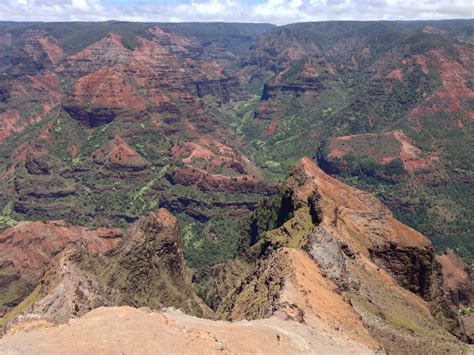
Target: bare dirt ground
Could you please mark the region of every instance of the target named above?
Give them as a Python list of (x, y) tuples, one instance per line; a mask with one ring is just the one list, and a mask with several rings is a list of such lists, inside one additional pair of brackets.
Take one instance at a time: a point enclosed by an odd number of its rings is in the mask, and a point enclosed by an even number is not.
[(167, 309), (162, 312), (154, 312), (144, 308), (138, 309), (127, 307), (97, 308), (80, 318), (70, 320), (68, 324), (50, 327), (45, 326), (44, 322), (28, 331), (21, 329), (17, 332), (0, 340), (0, 354), (167, 354), (323, 354), (372, 353), (369, 348), (334, 332), (320, 332), (310, 326), (289, 320), (284, 320), (274, 317), (264, 320), (231, 322), (205, 320), (189, 316), (173, 309)]

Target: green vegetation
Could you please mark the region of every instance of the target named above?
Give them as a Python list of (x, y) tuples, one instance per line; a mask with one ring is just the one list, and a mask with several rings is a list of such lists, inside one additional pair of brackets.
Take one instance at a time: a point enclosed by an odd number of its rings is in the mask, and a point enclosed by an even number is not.
[(459, 310), (459, 314), (465, 316), (463, 315), (468, 315), (474, 312), (474, 306), (469, 306), (471, 307), (467, 307)]
[(364, 177), (368, 179), (373, 179), (391, 183), (399, 182), (405, 178), (407, 173), (404, 168), (403, 161), (399, 158), (394, 159), (386, 164), (380, 164), (371, 156), (364, 156), (352, 152), (347, 154), (341, 159), (335, 158), (331, 163), (341, 176), (357, 176)]
[(4, 327), (11, 321), (16, 317), (29, 308), (37, 301), (41, 298), (42, 285), (40, 284), (35, 288), (31, 294), (26, 297), (23, 301), (14, 308), (0, 319), (0, 330), (3, 334)]
[(12, 216), (13, 208), (12, 209), (13, 204), (11, 203), (6, 204), (1, 211), (0, 220), (0, 231), (2, 231), (7, 228), (14, 226), (14, 225), (18, 222), (11, 217)]
[[(167, 169), (184, 165), (173, 156), (172, 147), (184, 141), (194, 141), (202, 136), (218, 140), (241, 152), (261, 169), (266, 181), (281, 182), (298, 159), (303, 156), (318, 157), (322, 167), (350, 184), (372, 192), (384, 201), (401, 220), (431, 237), (438, 252), (449, 246), (469, 261), (473, 260), (472, 215), (474, 198), (472, 184), (474, 134), (471, 121), (465, 113), (473, 110), (472, 103), (466, 98), (458, 98), (458, 110), (432, 110), (428, 108), (447, 106), (442, 97), (425, 106), (421, 105), (443, 84), (434, 62), (422, 67), (414, 56), (437, 49), (460, 65), (464, 65), (456, 46), (458, 35), (468, 42), (472, 39), (472, 21), (413, 22), (337, 22), (296, 24), (278, 27), (262, 24), (152, 24), (109, 21), (104, 23), (0, 23), (0, 33), (11, 33), (13, 48), (21, 43), (25, 29), (37, 29), (54, 38), (67, 54), (76, 53), (110, 33), (119, 34), (126, 48), (133, 50), (138, 45), (137, 36), (152, 38), (149, 28), (158, 25), (165, 30), (201, 41), (203, 51), (194, 60), (222, 63), (225, 74), (245, 81), (230, 103), (220, 104), (211, 94), (192, 107), (181, 98), (170, 95), (179, 112), (155, 110), (135, 117), (132, 110), (121, 112), (113, 122), (93, 129), (86, 128), (60, 109), (53, 109), (41, 122), (30, 125), (0, 146), (0, 171), (5, 171), (12, 166), (12, 156), (23, 145), (35, 142), (34, 150), (46, 155), (36, 158), (50, 170), (44, 175), (29, 174), (20, 158), (15, 173), (0, 181), (0, 230), (24, 219), (44, 220), (61, 218), (71, 222), (85, 225), (126, 227), (140, 216), (160, 207), (167, 207), (180, 217), (186, 257), (191, 267), (200, 268), (232, 258), (249, 240), (249, 232), (253, 239), (277, 223), (278, 213), (271, 201), (266, 203), (267, 212), (258, 211), (260, 225), (250, 226), (249, 214), (236, 216), (239, 203), (250, 209), (264, 196), (257, 194), (205, 192), (194, 186), (173, 185), (167, 177)], [(328, 148), (325, 143), (337, 136), (402, 131), (421, 149), (420, 158), (433, 158), (432, 165), (407, 173), (400, 158), (382, 165), (383, 158), (400, 156), (400, 143), (388, 135), (343, 142), (339, 148), (349, 153), (324, 165)], [(104, 152), (118, 135), (150, 164), (144, 169), (116, 169), (92, 155)], [(0, 103), (0, 110), (14, 107), (32, 119), (42, 110), (37, 102), (25, 97)], [(61, 91), (68, 92), (76, 79), (59, 74)], [(446, 32), (446, 36), (422, 32), (423, 27), (432, 25)], [(224, 167), (218, 167), (209, 172), (233, 176), (238, 173)], [(286, 49), (302, 51), (301, 60), (289, 59)], [(236, 55), (222, 58), (214, 52), (220, 46)], [(51, 139), (44, 141), (38, 138), (49, 126)], [(418, 106), (423, 114), (415, 119), (410, 113)], [(191, 124), (198, 132), (191, 132), (187, 124)], [(170, 94), (163, 84), (163, 93)]]
[(204, 223), (194, 220), (182, 213), (177, 216), (181, 226), (181, 235), (185, 257), (188, 264), (191, 268), (201, 269), (207, 266), (224, 262), (236, 256), (243, 251), (250, 242), (247, 229), (248, 221), (240, 219), (227, 218), (224, 216), (217, 216)]

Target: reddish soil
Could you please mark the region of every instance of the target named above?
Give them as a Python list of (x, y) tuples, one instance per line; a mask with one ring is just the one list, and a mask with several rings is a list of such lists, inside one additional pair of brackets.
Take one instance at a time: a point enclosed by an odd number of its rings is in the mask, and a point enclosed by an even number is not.
[(304, 311), (305, 323), (317, 329), (321, 326), (326, 332), (330, 329), (338, 329), (337, 333), (343, 334), (349, 338), (372, 348), (380, 347), (373, 339), (365, 328), (359, 316), (338, 291), (336, 285), (323, 275), (323, 273), (319, 266), (311, 259), (309, 255), (301, 250), (289, 248), (285, 248), (285, 253), (287, 254), (293, 277), (286, 281), (281, 296), (281, 302), (287, 302), (298, 307)]
[[(13, 134), (21, 131), (30, 125), (39, 121), (57, 105), (58, 105), (61, 99), (61, 94), (59, 90), (59, 80), (55, 73), (45, 73), (33, 76), (27, 75), (21, 80), (15, 80), (10, 91), (11, 98), (17, 100), (21, 103), (15, 105), (3, 112), (0, 112), (0, 122), (2, 122), (0, 129), (0, 144)], [(29, 116), (24, 116), (21, 111), (28, 108), (30, 112)], [(31, 102), (37, 103), (31, 107)]]
[(29, 30), (25, 32), (26, 38), (23, 49), (25, 54), (29, 56), (38, 62), (42, 62), (42, 58), (45, 53), (50, 63), (55, 65), (61, 61), (64, 56), (63, 50), (55, 43), (48, 37), (47, 37), (40, 31), (33, 30)]
[(61, 97), (61, 94), (59, 90), (59, 79), (56, 74), (48, 72), (46, 73), (40, 74), (33, 76), (29, 75), (25, 76), (25, 80), (15, 82), (15, 88), (11, 91), (12, 96), (22, 100), (26, 96), (34, 97), (36, 99), (40, 98), (45, 104), (53, 105), (58, 104)]
[[(348, 241), (357, 236), (357, 242), (367, 247), (371, 243), (395, 242), (398, 246), (421, 248), (431, 248), (431, 242), (420, 233), (396, 220), (385, 206), (377, 199), (370, 194), (348, 186), (326, 174), (309, 158), (301, 158), (297, 164), (294, 170), (310, 178), (302, 185), (297, 187), (296, 193), (299, 201), (307, 201), (310, 194), (317, 189), (327, 203), (322, 206), (324, 218), (329, 222), (342, 218), (344, 222), (340, 220), (336, 224), (341, 223), (345, 226), (339, 233), (347, 233)], [(364, 212), (373, 213), (383, 219), (383, 223), (375, 218), (369, 224)], [(357, 213), (344, 214), (349, 210), (357, 211)], [(374, 233), (375, 229), (383, 230), (383, 233)], [(361, 250), (360, 246), (356, 248)]]
[(156, 26), (148, 30), (151, 34), (167, 43), (170, 43), (177, 46), (187, 47), (192, 45), (196, 45), (196, 43), (191, 39), (187, 37), (174, 34), (163, 31), (160, 27)]
[(79, 150), (77, 146), (74, 144), (72, 144), (68, 149), (68, 151), (72, 157), (75, 157), (77, 154)]
[(18, 111), (13, 109), (9, 109), (6, 111), (0, 113), (0, 122), (2, 122), (2, 126), (0, 128), (0, 144), (12, 134), (16, 132), (20, 131), (28, 125), (26, 124), (22, 124), (22, 117)]
[(389, 73), (386, 77), (390, 79), (396, 79), (401, 81), (403, 78), (402, 72), (400, 68), (396, 69), (395, 69)]
[(0, 342), (0, 353), (57, 354), (63, 353), (82, 354), (132, 354), (141, 353), (145, 354), (154, 353), (158, 348), (160, 354), (166, 355), (187, 354), (203, 355), (260, 354), (333, 354), (337, 353), (354, 354), (369, 354), (374, 353), (368, 347), (350, 340), (343, 335), (314, 330), (304, 324), (274, 318), (254, 321), (226, 322), (193, 317), (173, 309), (166, 309), (161, 312), (154, 312), (146, 308), (139, 309), (128, 307), (101, 307), (77, 319), (72, 319), (66, 324), (55, 326), (43, 320), (20, 326), (15, 330), (15, 334), (3, 338)]
[(130, 55), (128, 50), (122, 45), (121, 37), (115, 34), (109, 33), (102, 39), (76, 54), (67, 58), (67, 62), (71, 63), (75, 67), (74, 69), (78, 71), (85, 72), (90, 71), (90, 66), (95, 66), (101, 63), (119, 63), (121, 62)]
[(125, 78), (120, 71), (107, 67), (103, 67), (97, 71), (78, 80), (75, 86), (73, 99), (77, 105), (91, 105), (109, 107), (128, 109), (144, 109), (145, 105), (143, 99), (135, 91), (132, 86), (128, 84)]
[[(426, 158), (422, 158), (422, 150), (413, 143), (402, 131), (389, 131), (391, 132), (360, 134), (361, 135), (342, 136), (334, 138), (330, 143), (329, 148), (330, 152), (328, 158), (337, 158), (341, 159), (350, 152), (354, 151), (362, 155), (375, 157), (380, 164), (386, 164), (397, 158), (402, 159), (405, 169), (411, 172), (417, 170), (431, 167), (438, 158), (433, 156)], [(384, 148), (392, 152), (389, 156), (383, 155)]]
[[(427, 72), (427, 63), (431, 64), (439, 74), (442, 86), (432, 94), (421, 104), (410, 111), (408, 115), (412, 119), (417, 120), (428, 115), (431, 115), (437, 112), (444, 112), (449, 113), (462, 112), (472, 119), (474, 119), (474, 113), (463, 106), (461, 102), (474, 100), (474, 92), (470, 87), (469, 81), (474, 78), (473, 74), (464, 66), (444, 53), (443, 49), (431, 50), (426, 56), (416, 56), (417, 63), (422, 64), (423, 72)], [(458, 46), (457, 48), (464, 57), (469, 56), (474, 56), (474, 49), (464, 46)]]
[(470, 273), (469, 268), (460, 258), (456, 256), (452, 250), (448, 250), (442, 255), (435, 258), (441, 263), (444, 280), (444, 284), (448, 291), (454, 303), (461, 307), (467, 307), (471, 306), (474, 299), (474, 281)]
[(416, 64), (419, 64), (423, 73), (423, 74), (427, 75), (429, 74), (428, 61), (427, 57), (423, 55), (414, 55), (415, 60)]
[(42, 46), (44, 51), (47, 53), (49, 61), (53, 64), (55, 65), (59, 63), (64, 57), (64, 53), (63, 51), (56, 43), (52, 42), (50, 38), (46, 37), (42, 37), (38, 39), (38, 40)]
[(149, 165), (147, 160), (142, 157), (132, 148), (128, 144), (122, 137), (118, 136), (98, 149), (92, 154), (92, 159), (96, 162), (105, 164), (111, 167), (121, 167), (125, 168), (129, 167), (136, 168), (143, 168)]
[(270, 99), (269, 100), (263, 101), (260, 102), (256, 110), (255, 111), (256, 116), (259, 118), (270, 118), (269, 116), (278, 111), (278, 109), (275, 103)]
[(184, 168), (174, 168), (169, 175), (173, 182), (179, 184), (186, 186), (196, 186), (205, 191), (236, 193), (256, 193), (269, 194), (277, 192), (277, 186), (276, 186), (257, 180), (250, 176), (246, 175), (237, 176), (233, 177), (220, 174), (210, 174), (206, 171), (188, 166)]
[(278, 128), (278, 124), (275, 122), (273, 122), (268, 125), (263, 134), (264, 137), (271, 136), (275, 134)]
[(49, 263), (52, 257), (64, 249), (67, 244), (74, 241), (81, 240), (85, 242), (90, 252), (97, 253), (101, 253), (111, 249), (119, 242), (123, 233), (120, 229), (114, 228), (100, 228), (94, 229), (70, 225), (63, 221), (53, 221), (45, 223), (41, 222), (32, 222), (25, 221), (17, 223), (17, 225), (4, 231), (0, 236), (0, 266), (13, 265), (15, 269), (21, 272), (30, 272), (37, 273), (42, 271)]
[(235, 176), (242, 175), (253, 175), (256, 179), (261, 179), (261, 173), (257, 167), (244, 156), (233, 149), (215, 140), (204, 137), (200, 137), (196, 143), (192, 142), (186, 142), (173, 146), (172, 153), (175, 158), (179, 159), (188, 166), (211, 173), (214, 171), (218, 171), (224, 174)]

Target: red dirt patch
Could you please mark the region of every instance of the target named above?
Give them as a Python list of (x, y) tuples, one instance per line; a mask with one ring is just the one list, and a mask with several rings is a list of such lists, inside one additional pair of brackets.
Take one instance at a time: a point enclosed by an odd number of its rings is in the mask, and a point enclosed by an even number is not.
[(264, 138), (265, 137), (273, 135), (276, 133), (278, 126), (279, 125), (275, 122), (273, 122), (269, 124), (263, 133)]
[(270, 119), (272, 114), (278, 111), (278, 109), (276, 105), (273, 101), (269, 99), (270, 100), (262, 101), (260, 102), (256, 110), (255, 109), (255, 114), (258, 118), (265, 119)]
[(452, 250), (447, 250), (443, 255), (435, 257), (440, 264), (441, 262), (444, 280), (444, 284), (448, 291), (454, 303), (461, 307), (467, 307), (471, 306), (474, 299), (474, 282), (469, 272), (469, 268), (460, 258), (456, 256)]
[(132, 148), (128, 144), (122, 137), (118, 136), (111, 141), (107, 143), (92, 154), (93, 161), (97, 163), (104, 163), (111, 168), (126, 168), (141, 169), (146, 168), (149, 164), (147, 160), (142, 157)]
[(125, 57), (129, 57), (129, 52), (123, 45), (120, 36), (109, 32), (105, 37), (83, 50), (67, 58), (69, 62), (79, 66), (77, 69), (84, 71), (88, 71), (89, 65), (112, 59), (119, 62)]
[[(429, 116), (437, 112), (445, 112), (449, 113), (462, 112), (472, 119), (474, 119), (474, 113), (461, 105), (462, 101), (470, 101), (474, 100), (474, 92), (470, 87), (469, 81), (474, 79), (472, 72), (455, 60), (447, 55), (440, 49), (430, 51), (426, 56), (416, 56), (416, 60), (427, 70), (427, 63), (430, 63), (439, 75), (442, 85), (439, 89), (432, 94), (423, 102), (409, 112), (408, 116), (413, 119), (418, 120), (425, 116)], [(463, 47), (458, 46), (458, 52), (462, 48), (462, 52), (464, 56), (469, 55), (474, 57), (474, 49), (463, 46)]]
[(59, 63), (64, 57), (64, 53), (62, 49), (55, 43), (50, 40), (50, 38), (46, 37), (42, 37), (38, 39), (44, 50), (46, 52), (51, 63), (55, 65)]
[(404, 167), (407, 171), (412, 171), (430, 167), (436, 159), (435, 157), (425, 158), (421, 157), (422, 153), (421, 149), (414, 144), (402, 131), (390, 131), (392, 132), (362, 134), (358, 135), (336, 137), (329, 143), (329, 158), (337, 158), (342, 159), (347, 153), (354, 152), (361, 155), (374, 157), (379, 163), (386, 164), (397, 158), (403, 159)]
[(125, 78), (120, 71), (107, 67), (103, 67), (94, 73), (86, 76), (79, 79), (75, 86), (73, 99), (77, 105), (90, 105), (129, 109), (144, 109), (145, 106), (143, 100), (134, 90), (132, 86), (127, 83)]
[(72, 157), (75, 157), (77, 155), (78, 151), (78, 147), (74, 144), (72, 144), (68, 149), (68, 151)]
[(17, 223), (17, 225), (4, 231), (0, 236), (0, 267), (12, 263), (15, 268), (20, 271), (35, 272), (40, 272), (50, 262), (52, 257), (62, 250), (68, 243), (78, 240), (83, 240), (86, 244), (89, 250), (94, 253), (100, 253), (112, 249), (119, 241), (123, 233), (120, 229), (112, 228), (101, 228), (93, 229), (77, 226), (70, 225), (63, 221), (51, 221), (46, 223), (40, 222), (30, 222), (25, 221)]
[(275, 193), (278, 189), (276, 185), (272, 185), (255, 179), (251, 176), (245, 175), (231, 177), (220, 174), (210, 174), (206, 171), (188, 166), (184, 168), (175, 168), (169, 173), (169, 177), (174, 184), (180, 184), (186, 186), (195, 186), (204, 191), (222, 192), (231, 193), (252, 193), (271, 194)]
[(0, 144), (11, 135), (16, 132), (20, 131), (28, 125), (26, 124), (22, 124), (22, 117), (18, 111), (13, 109), (9, 109), (6, 111), (0, 113), (0, 122), (2, 122), (2, 126), (0, 128)]
[(414, 55), (415, 61), (415, 62), (421, 66), (421, 69), (424, 74), (427, 75), (429, 74), (428, 61), (427, 57), (423, 55)]
[(252, 175), (259, 179), (261, 177), (261, 173), (246, 157), (223, 144), (207, 137), (201, 137), (197, 143), (193, 142), (186, 142), (173, 146), (172, 151), (173, 156), (177, 159), (181, 159), (182, 162), (193, 168), (208, 172), (217, 172), (220, 174), (235, 176), (240, 175)]
[(390, 79), (396, 79), (402, 81), (403, 77), (402, 72), (400, 68), (396, 69), (395, 69), (389, 73), (386, 77)]
[(430, 26), (425, 26), (422, 31), (424, 32), (422, 33), (437, 34), (446, 34), (446, 32), (438, 28)]

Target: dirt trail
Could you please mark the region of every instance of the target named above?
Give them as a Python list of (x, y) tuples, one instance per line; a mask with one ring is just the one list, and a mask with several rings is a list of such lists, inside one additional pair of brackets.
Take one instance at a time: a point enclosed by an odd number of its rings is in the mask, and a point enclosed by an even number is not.
[(367, 347), (350, 340), (346, 337), (328, 333), (317, 332), (309, 326), (293, 321), (286, 321), (274, 317), (264, 320), (231, 322), (205, 320), (186, 315), (173, 309), (167, 309), (161, 312), (153, 312), (145, 308), (139, 309), (128, 307), (97, 308), (80, 318), (70, 320), (68, 324), (51, 327), (44, 327), (44, 322), (39, 324), (37, 328), (30, 331), (22, 331), (4, 338), (0, 342), (0, 354), (56, 354), (60, 353), (79, 354), (220, 354), (318, 354), (352, 353), (361, 354), (372, 353)]

